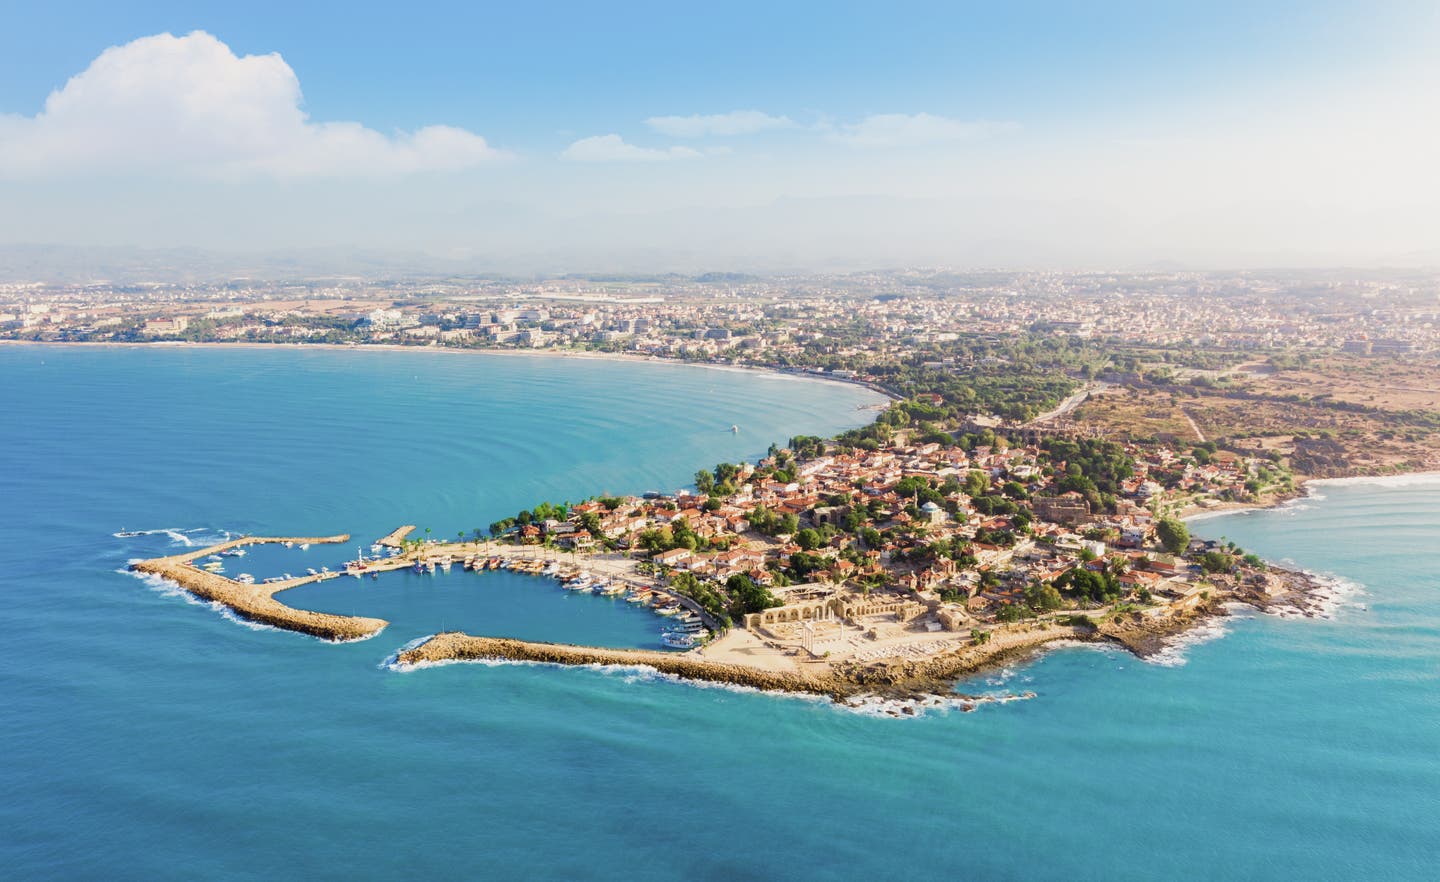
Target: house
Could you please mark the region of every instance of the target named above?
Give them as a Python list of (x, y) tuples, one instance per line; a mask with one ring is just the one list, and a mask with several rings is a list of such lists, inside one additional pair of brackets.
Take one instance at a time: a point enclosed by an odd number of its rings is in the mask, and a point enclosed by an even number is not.
[(689, 549), (681, 548), (677, 548), (668, 551), (660, 552), (652, 556), (652, 561), (660, 565), (674, 567), (687, 560), (692, 557), (693, 553)]
[(1152, 572), (1159, 573), (1163, 575), (1178, 575), (1185, 572), (1189, 566), (1183, 559), (1173, 555), (1160, 553), (1150, 554), (1147, 563), (1147, 569)]

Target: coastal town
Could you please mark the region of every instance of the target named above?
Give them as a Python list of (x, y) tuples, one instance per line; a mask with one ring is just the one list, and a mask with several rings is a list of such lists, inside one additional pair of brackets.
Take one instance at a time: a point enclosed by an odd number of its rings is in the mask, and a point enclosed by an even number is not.
[(350, 278), (286, 281), (240, 279), (221, 282), (0, 282), (0, 339), (84, 342), (184, 341), (299, 342), (535, 348), (566, 347), (751, 363), (816, 362), (856, 355), (903, 358), (967, 336), (1037, 334), (1158, 347), (1182, 345), (1225, 351), (1273, 351), (1290, 347), (1364, 355), (1410, 355), (1440, 348), (1440, 277), (1433, 273), (956, 273), (940, 271), (899, 271), (827, 275), (758, 277), (735, 273), (626, 279), (563, 277), (526, 281), (477, 278), (417, 281)]
[[(1316, 604), (1313, 579), (1269, 565), (1233, 545), (1190, 537), (1181, 517), (1212, 508), (1272, 501), (1294, 495), (1293, 477), (1269, 457), (1241, 456), (1207, 443), (1188, 450), (1075, 437), (1049, 429), (1031, 429), (1014, 440), (987, 427), (944, 442), (915, 440), (902, 430), (882, 444), (870, 437), (797, 437), (755, 463), (723, 463), (696, 474), (694, 486), (680, 493), (597, 498), (572, 506), (544, 503), (454, 541), (412, 537), (414, 525), (400, 527), (340, 570), (256, 585), (219, 576), (219, 557), (247, 544), (296, 540), (238, 538), (216, 546), (133, 565), (266, 624), (339, 640), (373, 637), (386, 622), (293, 610), (272, 597), (287, 588), (346, 575), (360, 578), (398, 569), (500, 569), (560, 579), (569, 590), (616, 595), (674, 617), (663, 641), (685, 658), (638, 650), (605, 662), (616, 652), (444, 633), (399, 654), (402, 666), (479, 655), (570, 663), (646, 664), (686, 677), (826, 694), (841, 701), (872, 694), (911, 698), (944, 693), (956, 677), (1060, 639), (1113, 641), (1143, 654), (1160, 648), (1163, 639), (1234, 602), (1306, 612)], [(856, 434), (882, 434), (878, 422)]]
[(1281, 456), (1301, 478), (1417, 471), (1434, 459), (1440, 406), (1440, 276), (1428, 272), (1192, 273), (965, 273), (909, 270), (838, 275), (756, 277), (738, 274), (619, 279), (600, 278), (385, 280), (353, 278), (300, 281), (0, 283), (0, 343), (332, 345), (360, 350), (483, 351), (658, 359), (792, 372), (867, 385), (898, 398), (933, 405), (920, 419), (945, 430), (988, 419), (988, 426), (1024, 425), (1069, 402), (1056, 419), (1094, 437), (1190, 444), (1220, 441), (1243, 453)]
[[(1191, 538), (1184, 519), (1206, 511), (1277, 504), (1300, 494), (1307, 479), (1440, 469), (1440, 277), (1348, 279), (1188, 274), (897, 274), (758, 279), (734, 275), (607, 282), (585, 279), (403, 283), (328, 282), (299, 285), (7, 287), (0, 331), (13, 342), (300, 345), (543, 352), (580, 357), (641, 357), (795, 372), (869, 386), (891, 399), (870, 423), (832, 438), (794, 437), (752, 462), (718, 463), (677, 492), (595, 497), (575, 505), (542, 502), (454, 541), (413, 537), (402, 527), (338, 570), (256, 584), (221, 576), (214, 549), (208, 570), (194, 553), (135, 564), (250, 618), (333, 640), (378, 634), (385, 622), (291, 611), (275, 595), (309, 581), (410, 569), (504, 569), (559, 579), (567, 589), (622, 597), (666, 615), (665, 652), (645, 652), (643, 663), (686, 676), (774, 686), (847, 698), (857, 694), (936, 695), (965, 673), (1056, 640), (1111, 641), (1143, 653), (1232, 603), (1305, 612), (1316, 608), (1322, 586), (1227, 543)], [(588, 650), (450, 634), (404, 650), (400, 665), (483, 654), (587, 664)]]

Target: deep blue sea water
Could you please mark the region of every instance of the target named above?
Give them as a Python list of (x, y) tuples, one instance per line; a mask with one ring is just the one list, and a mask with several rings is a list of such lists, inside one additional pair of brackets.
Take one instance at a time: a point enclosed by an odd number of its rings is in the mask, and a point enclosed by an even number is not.
[[(667, 365), (426, 353), (195, 349), (76, 349), (0, 347), (0, 720), (0, 878), (143, 879), (444, 876), (591, 879), (1435, 879), (1440, 850), (1440, 482), (1321, 485), (1318, 497), (1286, 509), (1197, 521), (1194, 530), (1355, 582), (1327, 620), (1238, 615), (1154, 664), (1095, 648), (1066, 648), (963, 685), (968, 690), (1034, 690), (1035, 699), (899, 720), (841, 711), (820, 702), (690, 686), (637, 672), (459, 664), (398, 674), (380, 663), (406, 641), (444, 627), (615, 645), (648, 645), (659, 631), (653, 616), (620, 602), (562, 594), (551, 582), (495, 573), (335, 581), (292, 591), (287, 600), (392, 619), (379, 638), (343, 646), (243, 624), (122, 572), (126, 562), (229, 531), (354, 534), (365, 542), (406, 521), (445, 535), (482, 526), (535, 500), (682, 487), (700, 465), (762, 454), (768, 444), (800, 432), (823, 434), (866, 421), (873, 395), (856, 387)], [(314, 546), (227, 559), (227, 571), (264, 575), (332, 563), (354, 550)], [(119, 528), (189, 531), (117, 540)]]

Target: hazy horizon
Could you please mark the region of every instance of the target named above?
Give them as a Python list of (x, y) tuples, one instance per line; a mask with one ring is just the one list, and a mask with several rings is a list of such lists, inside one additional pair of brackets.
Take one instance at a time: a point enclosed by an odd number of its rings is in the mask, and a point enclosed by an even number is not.
[(32, 9), (0, 38), (0, 239), (9, 267), (67, 259), (83, 264), (100, 249), (133, 257), (174, 248), (241, 258), (325, 252), (492, 273), (578, 272), (835, 271), (913, 266), (1032, 269), (1440, 266), (1440, 61), (1431, 50), (1440, 31), (1440, 11), (1421, 3), (1326, 3), (1258, 10), (1240, 3), (1164, 10), (1137, 3), (1094, 9), (1055, 2), (1024, 11), (925, 3), (887, 12), (860, 4), (778, 10), (741, 4), (706, 16), (657, 6), (603, 12), (579, 5), (528, 11), (436, 6), (339, 18), (262, 2), (243, 14), (220, 6), (150, 4)]

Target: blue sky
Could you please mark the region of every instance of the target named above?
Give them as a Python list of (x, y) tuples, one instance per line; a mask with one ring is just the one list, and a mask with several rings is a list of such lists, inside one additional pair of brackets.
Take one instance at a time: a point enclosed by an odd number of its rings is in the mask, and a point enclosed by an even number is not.
[[(499, 261), (640, 264), (820, 265), (843, 255), (868, 263), (1095, 265), (1173, 259), (1200, 264), (1403, 260), (1435, 242), (1436, 172), (1423, 158), (1434, 143), (1436, 7), (1423, 3), (730, 3), (696, 11), (677, 4), (276, 3), (53, 3), (12, 12), (0, 36), (0, 192), (23, 211), (0, 216), (0, 241), (259, 248), (318, 245), (408, 248)], [(155, 35), (201, 31), (220, 48), (168, 76), (165, 67), (196, 46), (153, 43)], [(116, 46), (126, 63), (88, 72), (60, 112), (46, 112), (46, 99)], [(166, 83), (211, 78), (219, 85), (170, 96)], [(223, 120), (196, 100), (251, 108)], [(290, 87), (303, 94), (303, 119), (288, 117)], [(275, 53), (276, 65), (240, 62)]]

